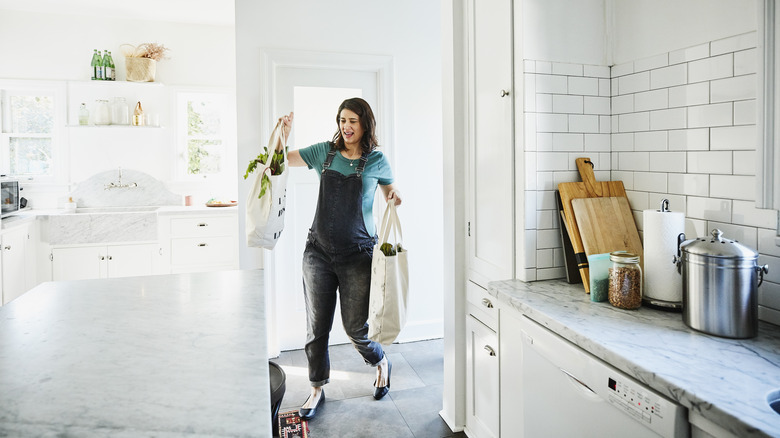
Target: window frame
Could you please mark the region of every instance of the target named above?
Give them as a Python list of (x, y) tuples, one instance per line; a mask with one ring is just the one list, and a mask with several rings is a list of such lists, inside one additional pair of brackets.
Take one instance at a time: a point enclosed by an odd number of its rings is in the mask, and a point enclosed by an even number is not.
[[(232, 182), (234, 177), (236, 156), (236, 123), (235, 100), (234, 92), (224, 88), (198, 87), (173, 87), (171, 95), (174, 119), (174, 131), (175, 143), (172, 174), (177, 181), (190, 183), (195, 182), (210, 182), (219, 181)], [(191, 138), (188, 132), (188, 113), (186, 105), (187, 101), (192, 101), (194, 96), (213, 97), (221, 101), (223, 108), (220, 124), (221, 135), (208, 138), (219, 138), (222, 142), (220, 173), (194, 175), (188, 173), (188, 142)]]
[[(65, 138), (65, 126), (67, 118), (67, 93), (65, 83), (52, 81), (14, 80), (0, 79), (0, 172), (10, 178), (21, 180), (31, 185), (39, 185), (64, 182), (67, 165), (67, 142)], [(33, 134), (25, 135), (11, 131), (9, 104), (10, 96), (37, 96), (43, 95), (51, 96), (53, 100), (53, 126), (50, 134)], [(10, 159), (9, 150), (11, 137), (30, 137), (51, 138), (51, 173), (46, 175), (10, 174)]]

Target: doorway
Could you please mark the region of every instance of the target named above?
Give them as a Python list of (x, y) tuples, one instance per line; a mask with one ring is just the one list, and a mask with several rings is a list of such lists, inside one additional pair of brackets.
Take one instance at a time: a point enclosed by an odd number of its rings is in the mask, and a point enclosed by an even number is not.
[[(390, 79), (391, 65), (389, 57), (311, 53), (266, 53), (268, 80), (266, 91), (268, 112), (274, 120), (283, 114), (296, 113), (288, 145), (291, 150), (330, 140), (337, 129), (336, 112), (342, 101), (351, 97), (361, 97), (371, 105), (377, 118), (378, 133), (383, 139), (383, 151), (386, 155), (392, 144), (388, 139), (392, 132), (390, 104), (384, 96), (392, 96)], [(303, 348), (306, 337), (306, 319), (302, 280), (301, 263), (306, 240), (316, 209), (319, 179), (314, 171), (304, 167), (290, 169), (287, 187), (285, 229), (274, 250), (265, 252), (266, 287), (268, 308), (269, 354), (274, 357), (283, 351)], [(337, 306), (329, 344), (340, 344), (350, 342), (341, 325), (341, 317)]]

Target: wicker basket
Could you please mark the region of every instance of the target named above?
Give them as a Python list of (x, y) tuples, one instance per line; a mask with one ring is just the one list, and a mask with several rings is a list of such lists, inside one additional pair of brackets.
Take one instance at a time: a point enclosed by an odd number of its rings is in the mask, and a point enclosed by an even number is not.
[(134, 82), (154, 82), (156, 70), (156, 61), (150, 58), (130, 57), (126, 57), (126, 80)]

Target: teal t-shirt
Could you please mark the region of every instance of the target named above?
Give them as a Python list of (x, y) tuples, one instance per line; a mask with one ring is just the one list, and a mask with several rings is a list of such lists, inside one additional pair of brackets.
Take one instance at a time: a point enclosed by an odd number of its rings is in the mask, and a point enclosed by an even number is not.
[[(374, 150), (368, 156), (362, 177), (363, 193), (362, 206), (364, 223), (369, 234), (373, 236), (376, 232), (373, 217), (373, 205), (377, 184), (388, 185), (394, 182), (391, 168), (387, 159), (382, 152)], [(331, 147), (329, 142), (322, 142), (299, 150), (301, 157), (306, 163), (309, 169), (314, 169), (321, 177), (322, 166)], [(337, 152), (334, 157), (329, 169), (345, 175), (355, 174), (360, 159), (354, 160), (354, 166), (350, 166), (350, 161)]]

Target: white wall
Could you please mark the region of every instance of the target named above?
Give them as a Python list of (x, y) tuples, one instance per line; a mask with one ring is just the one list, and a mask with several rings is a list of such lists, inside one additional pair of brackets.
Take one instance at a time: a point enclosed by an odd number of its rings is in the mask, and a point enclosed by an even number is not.
[[(202, 25), (144, 20), (0, 10), (0, 79), (23, 79), (65, 81), (89, 81), (91, 71), (89, 66), (93, 49), (111, 50), (117, 67), (117, 84), (100, 83), (93, 87), (86, 86), (69, 87), (70, 98), (69, 111), (76, 111), (79, 101), (87, 100), (89, 106), (95, 99), (126, 95), (130, 104), (135, 104), (131, 97), (141, 98), (145, 111), (158, 113), (165, 129), (133, 132), (110, 130), (65, 130), (66, 147), (70, 154), (64, 178), (56, 186), (27, 187), (25, 193), (34, 208), (54, 208), (67, 199), (70, 183), (77, 183), (96, 173), (121, 166), (145, 172), (166, 182), (173, 180), (174, 136), (170, 118), (170, 93), (176, 86), (218, 88), (233, 95), (235, 83), (235, 39), (233, 26)], [(124, 60), (119, 46), (126, 43), (136, 45), (144, 42), (158, 42), (169, 48), (169, 58), (158, 63), (155, 81), (166, 86), (129, 91), (118, 82), (125, 80)], [(231, 179), (215, 186), (198, 183), (169, 183), (169, 189), (179, 194), (193, 194), (200, 199), (212, 196), (235, 195), (235, 182)]]
[(606, 8), (604, 0), (522, 0), (523, 59), (599, 65), (607, 65), (608, 61)]
[[(403, 195), (404, 202), (399, 212), (404, 223), (404, 240), (412, 255), (410, 279), (410, 309), (408, 327), (431, 326), (436, 328), (423, 337), (442, 336), (443, 265), (441, 251), (443, 247), (442, 223), (443, 219), (442, 174), (441, 42), (440, 5), (438, 0), (379, 2), (352, 0), (335, 3), (297, 0), (281, 2), (259, 2), (248, 0), (236, 0), (236, 17), (238, 137), (238, 160), (241, 164), (256, 155), (256, 145), (265, 143), (268, 132), (263, 132), (258, 120), (273, 121), (279, 114), (263, 114), (261, 82), (260, 54), (262, 48), (392, 56), (394, 68), (394, 129), (391, 161), (397, 186)], [(241, 268), (258, 267), (260, 256), (254, 249), (244, 248), (241, 253)], [(239, 180), (239, 199), (245, 198), (249, 183)], [(324, 131), (323, 140), (332, 134)]]
[(614, 33), (609, 40), (613, 51), (614, 64), (619, 64), (709, 42), (720, 39), (756, 30), (756, 0), (614, 0), (609, 3), (614, 17)]

